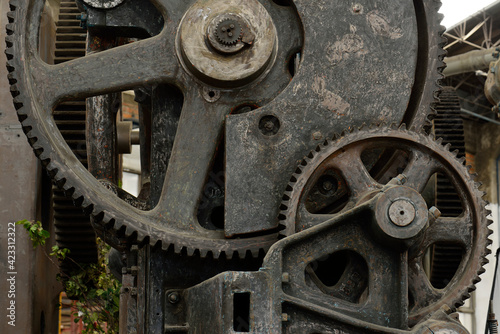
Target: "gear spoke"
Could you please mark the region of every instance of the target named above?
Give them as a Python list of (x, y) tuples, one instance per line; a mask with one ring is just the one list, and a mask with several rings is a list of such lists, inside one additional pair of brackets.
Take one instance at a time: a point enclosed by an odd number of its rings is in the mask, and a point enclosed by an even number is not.
[(444, 217), (438, 219), (426, 230), (424, 246), (425, 248), (437, 242), (443, 242), (457, 244), (464, 247), (468, 251), (470, 248), (473, 241), (473, 223), (471, 218), (467, 215), (463, 217), (455, 218)]
[(439, 300), (443, 297), (443, 292), (436, 290), (438, 289), (433, 288), (427, 276), (423, 270), (422, 265), (418, 259), (410, 261), (408, 268), (409, 274), (408, 272), (409, 292), (413, 299), (413, 304), (410, 308), (417, 309), (423, 308)]
[(315, 226), (325, 222), (333, 218), (339, 216), (336, 214), (315, 214), (311, 213), (306, 210), (305, 206), (301, 206), (299, 214), (299, 218), (301, 222), (299, 229), (299, 230), (303, 230), (313, 226)]
[[(370, 268), (376, 268), (385, 267), (384, 270), (374, 270), (370, 273), (374, 276), (371, 278), (373, 282), (391, 282), (388, 284), (374, 284), (371, 286), (372, 302), (371, 307), (376, 310), (387, 308), (387, 304), (393, 304), (398, 311), (399, 319), (398, 327), (403, 328), (407, 327), (408, 307), (407, 301), (408, 299), (408, 273), (407, 252), (401, 253), (398, 259), (385, 253), (381, 249), (377, 254), (370, 259)], [(394, 299), (390, 302), (383, 297), (391, 295)], [(392, 265), (387, 265), (389, 263)]]
[[(213, 104), (205, 101), (197, 90), (190, 90), (186, 95), (177, 130), (176, 137), (184, 140), (175, 140), (168, 166), (161, 197), (156, 210), (160, 212), (171, 221), (193, 228), (200, 227), (196, 222), (196, 208), (204, 189), (205, 181), (210, 169), (220, 140), (225, 118), (230, 111), (226, 106), (219, 104)], [(203, 136), (201, 141), (199, 134)]]
[(343, 152), (333, 159), (329, 160), (326, 165), (327, 167), (339, 169), (351, 192), (352, 201), (357, 201), (361, 195), (368, 191), (380, 189), (381, 185), (376, 182), (370, 175), (361, 159), (361, 152), (365, 149), (363, 145), (358, 146)]
[(431, 156), (419, 150), (412, 150), (410, 161), (403, 174), (406, 176), (407, 180), (404, 185), (415, 189), (421, 193), (426, 185), (430, 177), (436, 172), (437, 164), (435, 160), (433, 160)]
[(159, 35), (155, 37), (115, 48), (58, 65), (50, 66), (43, 63), (36, 58), (31, 58), (32, 76), (34, 82), (43, 82), (46, 88), (44, 94), (39, 95), (45, 110), (51, 110), (56, 104), (65, 99), (81, 98), (128, 89), (147, 83), (163, 82), (172, 81), (178, 65), (173, 52), (169, 50), (163, 36)]
[(153, 4), (154, 4), (161, 10), (162, 10), (165, 17), (168, 21), (168, 25), (173, 25), (171, 26), (177, 27), (182, 18), (189, 7), (192, 3), (192, 1), (178, 0), (151, 0)]

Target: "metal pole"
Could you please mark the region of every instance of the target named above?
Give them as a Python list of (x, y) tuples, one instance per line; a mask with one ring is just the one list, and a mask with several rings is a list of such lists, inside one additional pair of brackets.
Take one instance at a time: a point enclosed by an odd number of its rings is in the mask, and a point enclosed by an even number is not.
[(447, 57), (443, 60), (447, 65), (443, 72), (444, 76), (451, 76), (455, 75), (469, 72), (473, 72), (477, 70), (481, 70), (488, 69), (491, 62), (497, 59), (493, 56), (496, 51), (495, 47), (487, 50), (476, 50), (472, 51), (459, 55), (451, 57)]

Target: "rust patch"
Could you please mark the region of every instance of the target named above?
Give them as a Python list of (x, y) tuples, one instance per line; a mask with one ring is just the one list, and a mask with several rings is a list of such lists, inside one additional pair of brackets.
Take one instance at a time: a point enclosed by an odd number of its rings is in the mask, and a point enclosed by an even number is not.
[(374, 10), (369, 12), (366, 17), (368, 22), (372, 29), (375, 34), (381, 36), (388, 37), (391, 39), (398, 39), (403, 36), (403, 32), (401, 28), (391, 26), (386, 18), (380, 14), (378, 10)]
[(346, 113), (345, 112), (350, 108), (350, 104), (345, 101), (344, 99), (333, 92), (329, 91), (326, 87), (325, 79), (317, 76), (314, 80), (312, 88), (315, 93), (319, 96), (322, 101), (321, 104), (324, 107), (337, 113), (341, 115)]
[(364, 43), (360, 36), (355, 34), (355, 29), (351, 29), (353, 33), (345, 35), (341, 40), (336, 42), (328, 47), (326, 55), (328, 60), (334, 65), (338, 64), (352, 55), (360, 56), (365, 54), (368, 52), (364, 48)]

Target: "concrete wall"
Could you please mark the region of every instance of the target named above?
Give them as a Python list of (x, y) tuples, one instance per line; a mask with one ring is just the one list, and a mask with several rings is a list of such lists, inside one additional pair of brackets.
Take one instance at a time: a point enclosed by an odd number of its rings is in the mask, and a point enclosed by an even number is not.
[[(50, 217), (46, 215), (42, 218), (42, 204), (46, 210), (47, 185), (42, 189), (41, 169), (22, 131), (13, 106), (7, 78), (6, 59), (4, 52), (5, 26), (7, 22), (8, 1), (1, 0), (0, 5), (0, 145), (0, 223), (0, 293), (0, 333), (58, 333), (58, 294), (61, 289), (60, 285), (55, 279), (57, 268), (47, 257), (41, 249), (34, 251), (26, 232), (19, 226), (15, 226), (15, 244), (9, 245), (8, 232), (12, 231), (9, 224), (22, 219), (35, 220), (42, 220), (45, 226), (50, 226)], [(55, 32), (50, 11), (45, 13), (42, 28), (44, 35), (49, 36)], [(48, 39), (42, 39), (41, 55), (50, 62), (52, 50)], [(8, 260), (9, 250), (14, 250), (15, 260), (12, 268)], [(13, 302), (16, 308), (12, 313), (15, 317), (6, 317), (12, 312), (7, 309)], [(45, 249), (50, 249), (52, 240)], [(9, 283), (8, 278), (13, 278)]]

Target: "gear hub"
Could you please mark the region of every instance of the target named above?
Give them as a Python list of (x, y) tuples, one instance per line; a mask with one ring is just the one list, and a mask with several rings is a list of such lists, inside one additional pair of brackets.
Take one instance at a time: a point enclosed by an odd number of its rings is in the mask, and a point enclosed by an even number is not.
[(209, 0), (196, 2), (186, 13), (181, 20), (177, 43), (177, 52), (186, 70), (205, 83), (217, 87), (227, 87), (231, 88), (245, 85), (264, 77), (263, 75), (271, 68), (275, 60), (278, 42), (277, 31), (272, 18), (266, 8), (256, 0), (245, 1), (243, 6), (240, 2), (234, 0), (226, 1)]

